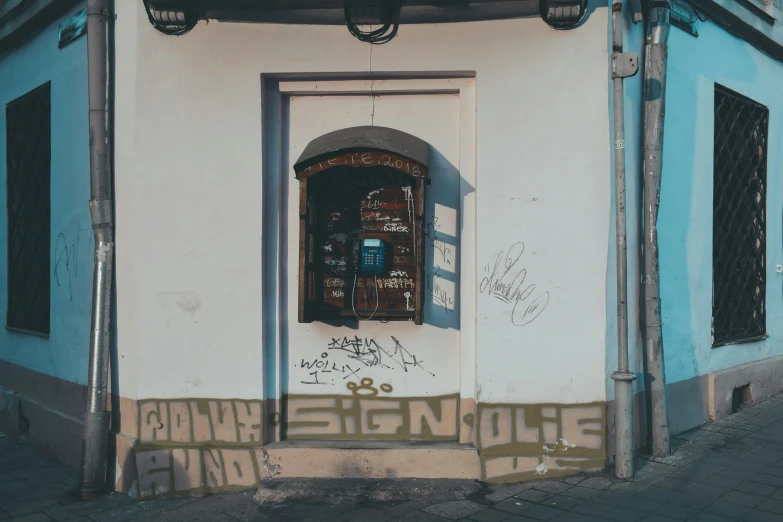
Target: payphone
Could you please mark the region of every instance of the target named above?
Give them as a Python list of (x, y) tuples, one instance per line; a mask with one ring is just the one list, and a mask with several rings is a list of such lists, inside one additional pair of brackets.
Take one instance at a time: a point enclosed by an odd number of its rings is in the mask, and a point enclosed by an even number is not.
[[(351, 294), (351, 302), (352, 310), (357, 319), (372, 319), (377, 312), (380, 303), (377, 275), (383, 275), (386, 266), (385, 245), (383, 240), (375, 238), (365, 238), (363, 239), (354, 239), (352, 249), (352, 264), (354, 276)], [(368, 317), (362, 317), (356, 310), (354, 299), (357, 283), (358, 274), (375, 276), (374, 283), (375, 288), (376, 304), (372, 314)]]
[(360, 259), (354, 262), (359, 272), (364, 275), (381, 275), (385, 270), (386, 263), (385, 248), (385, 243), (380, 239), (365, 238), (360, 240), (355, 240), (354, 252), (356, 252), (360, 255)]

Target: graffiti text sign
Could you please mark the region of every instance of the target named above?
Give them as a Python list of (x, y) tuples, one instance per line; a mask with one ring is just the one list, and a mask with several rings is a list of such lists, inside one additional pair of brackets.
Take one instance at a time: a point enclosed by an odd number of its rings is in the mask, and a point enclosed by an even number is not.
[(184, 399), (162, 400), (139, 400), (138, 438), (141, 443), (198, 444), (217, 442), (224, 444), (262, 444), (262, 424), (263, 406), (261, 400)]
[(138, 498), (151, 498), (186, 493), (200, 493), (249, 489), (257, 486), (260, 479), (274, 475), (276, 471), (276, 466), (270, 465), (268, 455), (262, 447), (247, 448), (241, 447), (232, 448), (174, 447), (142, 447), (134, 448), (137, 476)]
[(557, 476), (569, 474), (582, 470), (601, 469), (604, 465), (606, 455), (605, 440), (605, 405), (601, 403), (572, 405), (558, 405), (480, 404), (478, 408), (478, 444), (482, 465), (482, 479), (490, 481), (515, 481), (547, 474)]
[[(379, 396), (379, 389), (374, 387), (372, 379), (364, 378), (360, 383), (350, 382), (347, 386), (353, 395), (291, 395), (286, 398), (288, 416), (286, 424), (287, 439), (333, 439), (356, 440), (368, 439), (395, 440), (458, 440), (459, 398), (457, 394), (437, 397), (403, 398)], [(393, 390), (390, 384), (383, 384), (379, 387), (381, 392), (389, 393)]]

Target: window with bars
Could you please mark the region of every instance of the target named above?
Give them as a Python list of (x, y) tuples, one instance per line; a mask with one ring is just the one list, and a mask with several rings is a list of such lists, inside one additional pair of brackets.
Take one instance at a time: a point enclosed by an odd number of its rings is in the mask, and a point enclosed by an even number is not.
[(767, 108), (737, 93), (716, 84), (715, 89), (713, 219), (713, 274), (712, 347), (761, 339), (766, 336), (766, 217), (767, 149), (769, 113)]
[(50, 83), (46, 83), (6, 105), (6, 141), (8, 236), (7, 262), (8, 270), (8, 294), (7, 329), (48, 336), (50, 329), (50, 179), (51, 148)]

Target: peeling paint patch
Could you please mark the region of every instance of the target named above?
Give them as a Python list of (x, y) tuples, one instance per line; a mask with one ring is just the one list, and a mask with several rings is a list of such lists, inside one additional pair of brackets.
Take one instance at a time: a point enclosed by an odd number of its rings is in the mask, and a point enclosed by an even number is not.
[(558, 444), (562, 446), (563, 450), (566, 451), (570, 448), (575, 448), (577, 444), (569, 444), (568, 440), (565, 438), (561, 438), (558, 442)]
[(193, 316), (201, 309), (201, 302), (198, 293), (191, 291), (174, 291), (172, 292), (159, 292), (157, 295), (160, 307), (166, 310), (173, 310), (177, 309), (186, 315)]
[(268, 474), (268, 478), (271, 478), (279, 473), (279, 470), (282, 469), (278, 464), (271, 464), (268, 452), (262, 448), (261, 451), (263, 456), (262, 459), (262, 465)]

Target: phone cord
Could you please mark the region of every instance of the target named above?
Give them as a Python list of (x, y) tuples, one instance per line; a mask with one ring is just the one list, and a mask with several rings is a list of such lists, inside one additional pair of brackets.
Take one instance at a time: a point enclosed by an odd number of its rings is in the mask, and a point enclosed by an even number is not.
[(356, 311), (354, 302), (354, 298), (356, 290), (357, 278), (357, 274), (354, 275), (353, 289), (351, 295), (352, 309), (355, 316), (360, 320), (370, 320), (374, 317), (378, 310), (379, 306), (379, 295), (377, 281), (377, 273), (375, 276), (376, 303), (375, 309), (369, 317), (365, 318), (361, 317)]

